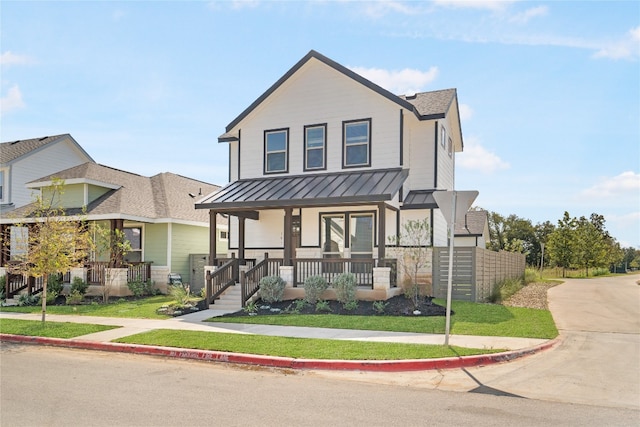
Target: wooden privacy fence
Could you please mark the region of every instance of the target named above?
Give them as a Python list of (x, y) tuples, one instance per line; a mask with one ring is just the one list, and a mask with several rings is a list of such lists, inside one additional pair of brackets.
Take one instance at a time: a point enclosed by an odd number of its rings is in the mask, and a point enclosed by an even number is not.
[[(497, 252), (477, 247), (454, 248), (454, 255), (452, 285), (452, 299), (479, 302), (488, 300), (498, 282), (508, 278), (518, 278), (523, 277), (526, 264), (524, 254), (503, 251)], [(433, 270), (432, 274), (434, 295), (437, 298), (446, 298), (447, 292), (449, 253), (449, 248), (443, 247), (438, 247), (433, 249)]]

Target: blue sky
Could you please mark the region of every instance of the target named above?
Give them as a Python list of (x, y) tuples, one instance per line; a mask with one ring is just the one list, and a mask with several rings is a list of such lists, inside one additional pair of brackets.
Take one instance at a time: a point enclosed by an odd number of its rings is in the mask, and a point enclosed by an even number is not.
[(220, 185), (227, 183), (227, 146), (216, 141), (227, 125), (312, 48), (398, 94), (454, 87), (458, 89), (465, 149), (457, 158), (456, 189), (480, 191), (476, 205), (506, 215), (515, 214), (537, 223), (549, 220), (555, 224), (566, 209), (573, 216), (604, 214), (608, 231), (624, 246), (640, 246), (640, 2), (477, 1), (371, 2), (329, 1), (287, 2), (254, 1), (192, 2), (16, 2), (3, 0), (0, 6), (1, 100), (0, 130), (2, 142), (69, 132), (97, 162), (148, 176), (168, 171)]

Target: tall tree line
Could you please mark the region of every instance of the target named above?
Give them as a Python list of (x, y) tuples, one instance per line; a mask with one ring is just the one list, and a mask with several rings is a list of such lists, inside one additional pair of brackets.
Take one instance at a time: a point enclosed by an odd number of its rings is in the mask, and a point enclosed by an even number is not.
[(488, 216), (490, 235), (489, 249), (497, 251), (502, 250), (526, 254), (527, 265), (538, 267), (545, 266), (555, 266), (563, 269), (563, 273), (569, 268), (584, 268), (587, 275), (593, 268), (608, 268), (612, 270), (622, 270), (640, 267), (640, 250), (631, 247), (623, 248), (606, 230), (604, 216), (596, 213), (591, 214), (590, 217), (572, 217), (567, 211), (557, 222), (556, 226), (548, 220), (534, 225), (529, 219), (514, 215), (504, 216), (496, 212), (489, 211)]

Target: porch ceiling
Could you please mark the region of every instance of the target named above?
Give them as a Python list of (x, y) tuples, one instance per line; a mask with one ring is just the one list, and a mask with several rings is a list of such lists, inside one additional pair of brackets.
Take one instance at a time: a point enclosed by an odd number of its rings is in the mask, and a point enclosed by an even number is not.
[(229, 184), (218, 192), (196, 204), (196, 209), (213, 209), (222, 211), (245, 210), (285, 207), (342, 205), (381, 202), (391, 200), (401, 187), (408, 175), (408, 170), (398, 169), (371, 170), (303, 175), (262, 178), (240, 180)]

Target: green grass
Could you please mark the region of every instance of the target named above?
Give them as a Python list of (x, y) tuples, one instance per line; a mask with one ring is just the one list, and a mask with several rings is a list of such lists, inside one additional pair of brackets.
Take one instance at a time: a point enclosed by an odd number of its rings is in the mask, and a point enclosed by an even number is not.
[(166, 330), (162, 329), (134, 335), (115, 340), (116, 342), (138, 344), (231, 352), (297, 358), (355, 360), (395, 360), (440, 358), (494, 353), (504, 351), (499, 349), (474, 349), (451, 346), (369, 342), (298, 338), (207, 332)]
[[(551, 339), (557, 336), (558, 332), (549, 311), (526, 308), (510, 307), (493, 304), (482, 304), (459, 301), (452, 301), (452, 309), (455, 313), (451, 318), (451, 333), (459, 335), (474, 335), (516, 337)], [(317, 315), (296, 315), (280, 314), (278, 315), (235, 317), (215, 317), (207, 320), (214, 322), (279, 325), (347, 329), (427, 333), (443, 334), (445, 330), (445, 316), (421, 317), (393, 316), (342, 316), (329, 314)], [(433, 300), (440, 305), (446, 305), (445, 300)]]
[[(170, 316), (157, 314), (156, 310), (163, 305), (174, 302), (173, 297), (160, 295), (138, 300), (116, 300), (108, 304), (67, 305), (61, 306), (47, 305), (47, 314), (79, 315), (126, 318), (166, 319)], [(9, 312), (32, 313), (41, 313), (41, 306), (27, 306), (25, 307), (0, 307), (0, 311)]]
[(102, 331), (118, 328), (120, 326), (112, 326), (89, 324), (83, 324), (64, 322), (54, 322), (46, 321), (44, 325), (39, 321), (8, 319), (0, 319), (0, 333), (29, 336), (34, 336), (56, 338), (71, 338)]

